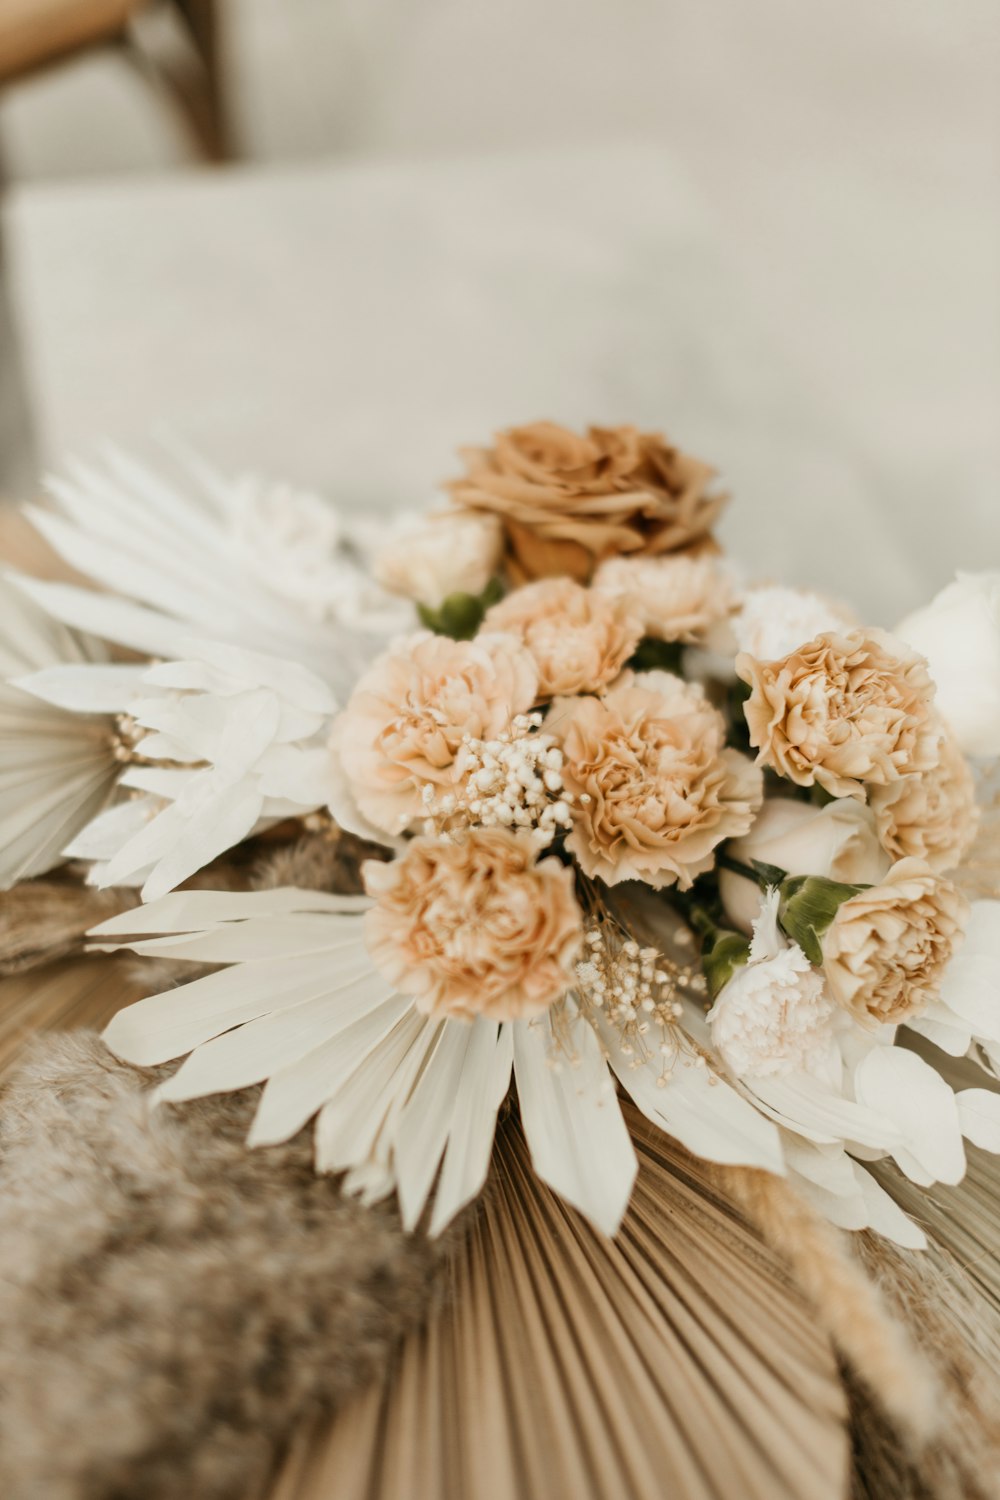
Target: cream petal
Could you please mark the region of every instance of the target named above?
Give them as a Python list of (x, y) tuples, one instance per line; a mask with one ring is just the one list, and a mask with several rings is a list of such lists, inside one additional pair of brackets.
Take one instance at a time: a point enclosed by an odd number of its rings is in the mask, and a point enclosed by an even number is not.
[(582, 1213), (603, 1233), (613, 1236), (624, 1217), (637, 1170), (637, 1162), (606, 1063), (593, 1030), (580, 1019), (571, 1028), (572, 1043), (578, 1053), (578, 1062), (561, 1061), (556, 1069), (551, 1065), (549, 1054), (554, 1042), (549, 1017), (533, 1022), (518, 1022), (513, 1025), (514, 1069), (522, 1121), (535, 1170), (547, 1184)]

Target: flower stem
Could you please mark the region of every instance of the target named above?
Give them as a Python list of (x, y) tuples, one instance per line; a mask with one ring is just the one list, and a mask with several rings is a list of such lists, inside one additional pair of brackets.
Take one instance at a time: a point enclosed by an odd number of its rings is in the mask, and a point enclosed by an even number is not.
[(766, 888), (766, 883), (756, 869), (720, 851), (716, 857), (716, 862), (719, 867), (724, 868), (750, 881), (762, 889)]

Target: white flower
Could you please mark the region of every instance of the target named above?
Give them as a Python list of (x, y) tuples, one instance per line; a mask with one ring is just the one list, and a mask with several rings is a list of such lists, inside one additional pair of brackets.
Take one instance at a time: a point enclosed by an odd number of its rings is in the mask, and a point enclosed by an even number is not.
[[(781, 868), (790, 875), (816, 875), (847, 883), (877, 884), (890, 868), (891, 860), (880, 844), (872, 810), (851, 798), (837, 799), (820, 808), (793, 798), (776, 797), (766, 800), (749, 833), (727, 845), (727, 852), (745, 865), (755, 860)], [(759, 901), (758, 890), (752, 881), (728, 870), (720, 869), (720, 890), (728, 919), (744, 931), (749, 931), (757, 913)]]
[(402, 628), (404, 623), (353, 552), (336, 508), (319, 495), (282, 483), (270, 483), (247, 475), (230, 487), (227, 494), (233, 556), (270, 591), (297, 605), (311, 620), (385, 624), (387, 629)]
[(980, 573), (961, 573), (925, 607), (906, 618), (894, 633), (926, 657), (937, 689), (936, 704), (954, 732), (962, 751), (971, 756), (991, 757), (1000, 755), (1000, 570)]
[(145, 876), (143, 896), (150, 900), (169, 891), (254, 831), (259, 823), (300, 814), (338, 799), (326, 740), (335, 703), (327, 685), (296, 664), (223, 644), (190, 642), (188, 659), (135, 667), (54, 666), (20, 680), (20, 686), (44, 702), (71, 713), (98, 709), (115, 714), (116, 733), (107, 732), (104, 753), (122, 788), (142, 793), (142, 809), (113, 807), (77, 835), (72, 851), (101, 859), (100, 885), (114, 885)]
[(106, 653), (98, 642), (70, 631), (53, 620), (8, 581), (0, 577), (0, 890), (50, 869), (60, 862), (66, 842), (104, 806), (120, 770), (112, 755), (113, 720), (99, 708), (86, 717), (40, 701), (8, 680), (60, 663), (91, 664), (89, 669), (101, 674)]
[(612, 1074), (654, 1124), (710, 1160), (782, 1171), (777, 1130), (677, 1033), (666, 1059), (658, 1046), (639, 1056), (604, 1009), (587, 1018), (572, 994), (533, 1021), (441, 1020), (426, 1017), (378, 971), (364, 944), (366, 899), (287, 889), (243, 894), (201, 891), (181, 892), (95, 928), (94, 937), (124, 942), (138, 952), (231, 966), (122, 1010), (104, 1035), (115, 1054), (144, 1066), (187, 1056), (183, 1064), (156, 1092), (157, 1099), (179, 1101), (265, 1082), (248, 1141), (259, 1147), (291, 1139), (314, 1115), (317, 1169), (346, 1174), (343, 1187), (371, 1202), (396, 1190), (405, 1227), (416, 1227), (433, 1196), (428, 1231), (436, 1235), (480, 1189), (488, 1171), (496, 1118), (513, 1076), (523, 1126), (537, 1174), (605, 1233), (613, 1234), (625, 1213), (637, 1165)]
[(720, 992), (708, 1016), (714, 1044), (729, 1070), (740, 1079), (800, 1071), (826, 1076), (829, 1072), (835, 1006), (826, 994), (822, 975), (811, 965), (798, 945), (784, 940), (777, 925), (778, 891), (768, 891), (754, 924), (749, 961), (738, 968)]
[[(320, 522), (309, 505), (283, 533), (266, 490), (259, 510), (253, 489), (224, 477), (194, 455), (184, 454), (185, 482), (175, 484), (121, 452), (111, 450), (103, 467), (71, 465), (70, 477), (49, 483), (55, 509), (27, 508), (32, 522), (67, 565), (99, 585), (100, 591), (71, 584), (25, 579), (21, 586), (54, 617), (69, 626), (147, 656), (177, 658), (181, 641), (194, 635), (301, 663), (327, 682), (339, 696), (346, 696), (359, 674), (400, 624), (398, 614), (356, 612), (357, 593), (340, 594), (322, 618), (316, 618), (316, 585), (333, 584), (326, 568), (329, 521)], [(293, 589), (291, 582), (309, 530), (320, 537), (317, 571)], [(273, 573), (260, 549), (272, 544)]]
[(853, 621), (853, 615), (846, 607), (831, 602), (812, 592), (783, 586), (762, 586), (746, 591), (740, 610), (731, 622), (738, 652), (745, 652), (761, 662), (781, 659), (817, 636), (829, 631), (841, 631)]
[(499, 568), (503, 549), (503, 529), (497, 516), (456, 510), (427, 515), (407, 516), (397, 523), (389, 539), (373, 558), (375, 578), (388, 590), (436, 610), (453, 594), (481, 595)]

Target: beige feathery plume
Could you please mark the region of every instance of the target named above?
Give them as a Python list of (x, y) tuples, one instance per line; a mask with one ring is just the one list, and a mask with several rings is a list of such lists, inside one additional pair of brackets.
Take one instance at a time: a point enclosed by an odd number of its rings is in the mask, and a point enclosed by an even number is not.
[(940, 1413), (939, 1382), (902, 1323), (892, 1313), (843, 1233), (822, 1218), (784, 1179), (751, 1169), (718, 1167), (714, 1170), (724, 1189), (775, 1250), (783, 1256), (839, 1352), (904, 1435), (919, 1448), (935, 1437)]

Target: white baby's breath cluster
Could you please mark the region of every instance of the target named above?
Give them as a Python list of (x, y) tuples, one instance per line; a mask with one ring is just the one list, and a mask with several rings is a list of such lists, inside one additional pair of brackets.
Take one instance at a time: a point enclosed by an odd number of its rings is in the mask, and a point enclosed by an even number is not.
[[(687, 1050), (677, 1024), (684, 1011), (679, 996), (681, 986), (696, 993), (704, 991), (704, 981), (694, 965), (681, 965), (661, 954), (655, 947), (641, 945), (608, 921), (594, 921), (584, 929), (585, 952), (576, 965), (575, 999), (580, 1014), (600, 1035), (602, 1018), (616, 1030), (618, 1048), (633, 1069), (643, 1067), (656, 1055), (663, 1059), (657, 1086), (666, 1087), (679, 1056)], [(705, 1065), (699, 1054), (691, 1054), (696, 1064)], [(553, 1033), (559, 1041), (559, 1029), (553, 1024)]]
[(554, 737), (540, 732), (541, 713), (514, 715), (509, 730), (490, 740), (464, 735), (457, 762), (460, 779), (457, 789), (439, 797), (432, 786), (424, 787), (425, 833), (449, 833), (460, 827), (503, 827), (524, 832), (540, 850), (571, 826), (573, 795), (563, 787), (563, 753)]

